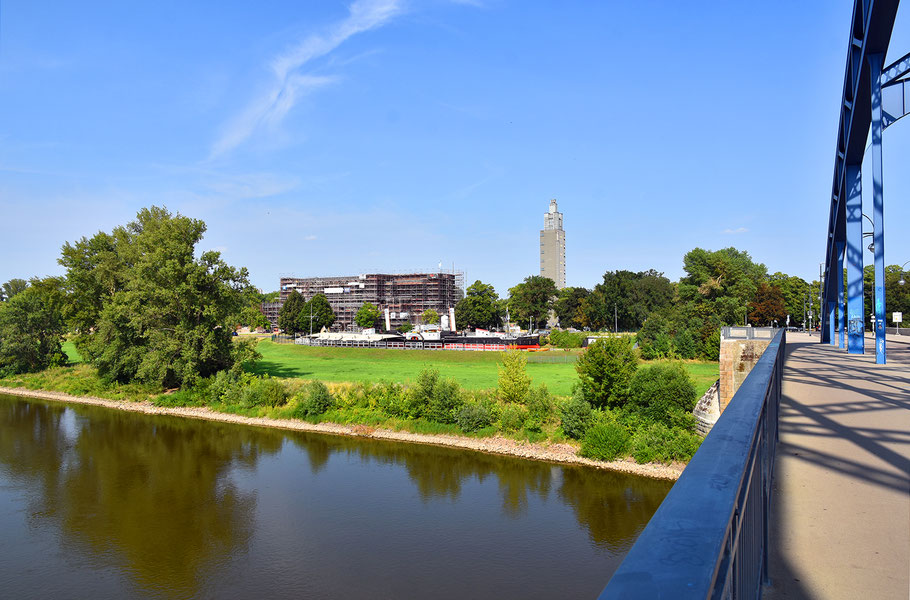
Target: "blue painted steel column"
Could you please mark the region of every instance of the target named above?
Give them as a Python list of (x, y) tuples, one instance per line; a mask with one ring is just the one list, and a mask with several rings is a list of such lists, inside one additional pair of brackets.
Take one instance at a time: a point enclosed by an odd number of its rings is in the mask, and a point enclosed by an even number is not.
[(862, 198), (861, 167), (857, 165), (848, 165), (846, 169), (846, 187), (847, 191), (846, 206), (846, 235), (847, 241), (846, 252), (847, 274), (847, 312), (848, 352), (854, 354), (864, 354), (863, 259), (862, 214)]
[(845, 342), (845, 316), (844, 293), (844, 243), (836, 243), (837, 255), (836, 267), (837, 287), (838, 324), (839, 340), (839, 347), (843, 349), (846, 347)]
[(828, 328), (828, 340), (831, 346), (837, 346), (836, 325), (836, 302), (832, 300), (827, 300)]
[(874, 277), (874, 313), (876, 317), (875, 331), (876, 341), (876, 364), (886, 364), (885, 311), (884, 255), (883, 206), (882, 140), (882, 105), (881, 76), (883, 55), (874, 53), (868, 57), (869, 62), (871, 86), (871, 161), (873, 181)]

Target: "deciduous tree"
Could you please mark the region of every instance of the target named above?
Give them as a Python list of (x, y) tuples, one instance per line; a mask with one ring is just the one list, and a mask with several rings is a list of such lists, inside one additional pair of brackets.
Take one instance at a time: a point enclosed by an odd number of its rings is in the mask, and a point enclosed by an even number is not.
[(33, 279), (31, 285), (13, 294), (11, 298), (0, 306), (0, 373), (6, 374), (36, 371), (52, 366), (65, 364), (66, 358), (62, 351), (62, 343), (65, 326), (63, 316), (64, 296), (62, 278), (48, 278), (43, 280)]
[(755, 295), (755, 299), (749, 304), (749, 322), (755, 326), (771, 326), (775, 321), (780, 325), (785, 324), (786, 314), (786, 309), (783, 295), (778, 287), (762, 282)]
[(2, 284), (2, 291), (0, 291), (0, 299), (5, 300), (9, 300), (17, 294), (23, 291), (28, 287), (28, 283), (25, 279), (14, 278)]
[(638, 330), (651, 313), (671, 305), (674, 293), (672, 284), (663, 274), (653, 270), (634, 272), (625, 270), (609, 271), (604, 274), (602, 282), (596, 285), (593, 291), (581, 304), (579, 311), (580, 322), (592, 329), (612, 329), (616, 327), (624, 331)]
[[(123, 382), (136, 381), (168, 387), (191, 385), (201, 378), (234, 365), (236, 353), (231, 337), (231, 319), (243, 307), (243, 290), (249, 286), (246, 269), (235, 269), (224, 262), (218, 252), (208, 251), (195, 258), (195, 247), (207, 229), (202, 221), (171, 213), (167, 209), (155, 206), (139, 211), (135, 221), (114, 230), (112, 248), (85, 254), (96, 258), (103, 252), (114, 252), (117, 259), (92, 263), (80, 271), (87, 281), (71, 282), (75, 297), (80, 297), (105, 277), (93, 270), (108, 264), (115, 266), (113, 292), (104, 299), (90, 343), (91, 357), (103, 378)], [(82, 318), (89, 319), (88, 311)]]
[(580, 318), (579, 310), (584, 300), (591, 293), (586, 288), (578, 287), (566, 287), (559, 291), (558, 297), (555, 303), (554, 310), (559, 321), (560, 326), (564, 328), (580, 328), (584, 326)]
[(366, 328), (375, 328), (379, 326), (382, 318), (382, 314), (379, 308), (372, 303), (366, 302), (358, 310), (355, 316), (355, 322), (359, 327)]
[(766, 279), (767, 269), (763, 264), (753, 262), (748, 252), (738, 250), (732, 247), (714, 251), (708, 251), (697, 247), (684, 256), (684, 268), (686, 275), (679, 282), (678, 291), (680, 299), (685, 303), (692, 303), (695, 312), (704, 320), (716, 316), (722, 323), (730, 325), (742, 324), (746, 314), (748, 303), (752, 301), (759, 286)]
[(616, 408), (624, 405), (630, 394), (630, 385), (638, 364), (638, 353), (634, 351), (631, 337), (617, 336), (598, 340), (589, 346), (576, 362), (576, 370), (579, 376), (581, 390), (585, 400), (595, 407), (605, 407)]
[[(279, 311), (278, 320), (278, 327), (286, 333), (292, 335), (304, 330), (300, 322), (300, 318), (306, 304), (304, 298), (295, 290), (292, 289)], [(307, 323), (307, 331), (309, 330), (308, 321)]]
[(329, 328), (336, 320), (336, 316), (329, 302), (324, 294), (315, 294), (310, 301), (306, 302), (298, 318), (298, 323), (299, 331), (307, 332), (311, 331), (316, 332), (320, 331), (324, 328)]
[(527, 360), (523, 353), (515, 351), (505, 353), (498, 370), (498, 395), (502, 402), (524, 404), (530, 391), (531, 379), (526, 370)]
[(511, 319), (521, 324), (530, 323), (539, 328), (546, 324), (550, 311), (553, 307), (557, 294), (555, 283), (552, 279), (541, 276), (529, 276), (521, 283), (510, 289), (509, 306)]
[(458, 302), (455, 309), (456, 325), (462, 329), (481, 328), (498, 328), (502, 326), (502, 320), (504, 313), (500, 304), (498, 295), (493, 286), (478, 280), (468, 287), (466, 296)]

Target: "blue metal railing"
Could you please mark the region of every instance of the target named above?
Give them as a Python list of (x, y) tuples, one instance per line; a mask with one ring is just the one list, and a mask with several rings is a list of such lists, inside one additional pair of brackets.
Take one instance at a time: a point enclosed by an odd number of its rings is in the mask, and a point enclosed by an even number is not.
[(762, 586), (767, 580), (769, 518), (772, 475), (778, 434), (778, 419), (786, 333), (781, 329), (767, 348), (638, 539), (602, 593), (600, 599), (645, 599), (649, 598), (684, 599), (726, 598), (749, 599), (760, 597)]

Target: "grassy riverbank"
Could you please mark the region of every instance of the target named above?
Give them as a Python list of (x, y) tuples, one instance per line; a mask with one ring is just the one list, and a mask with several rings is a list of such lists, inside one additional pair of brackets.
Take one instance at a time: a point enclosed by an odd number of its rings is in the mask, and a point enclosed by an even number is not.
[(295, 419), (255, 417), (217, 411), (207, 407), (163, 407), (149, 401), (128, 401), (89, 396), (78, 396), (42, 389), (28, 389), (24, 387), (7, 387), (4, 380), (0, 385), (0, 393), (61, 402), (99, 406), (117, 410), (199, 419), (263, 427), (370, 438), (384, 440), (435, 445), (556, 463), (576, 464), (597, 468), (623, 472), (656, 479), (676, 480), (681, 474), (685, 465), (680, 463), (666, 464), (655, 463), (639, 464), (629, 460), (600, 461), (579, 456), (577, 444), (531, 442), (518, 440), (497, 435), (485, 437), (447, 434), (443, 432), (426, 433), (405, 427), (398, 429), (330, 423), (312, 423)]
[[(263, 341), (257, 345), (263, 360), (247, 367), (247, 372), (223, 372), (180, 390), (166, 391), (136, 384), (124, 385), (102, 381), (93, 365), (83, 363), (69, 342), (64, 348), (71, 360), (71, 365), (0, 379), (0, 386), (65, 393), (73, 396), (142, 403), (169, 408), (200, 408), (216, 413), (283, 422), (296, 421), (426, 435), (440, 435), (474, 439), (507, 439), (520, 444), (563, 445), (588, 457), (606, 460), (632, 455), (638, 463), (688, 461), (701, 440), (691, 432), (692, 424), (631, 410), (602, 407), (595, 410), (572, 391), (578, 380), (575, 351), (517, 355), (495, 352), (419, 351), (345, 348), (316, 348)], [(672, 370), (695, 383), (686, 394), (702, 393), (717, 378), (717, 364), (690, 362), (672, 367), (651, 361), (638, 368), (644, 379), (634, 385), (647, 389), (652, 381), (662, 383)], [(532, 385), (515, 398), (498, 387), (501, 366), (519, 360), (518, 372), (528, 374)]]

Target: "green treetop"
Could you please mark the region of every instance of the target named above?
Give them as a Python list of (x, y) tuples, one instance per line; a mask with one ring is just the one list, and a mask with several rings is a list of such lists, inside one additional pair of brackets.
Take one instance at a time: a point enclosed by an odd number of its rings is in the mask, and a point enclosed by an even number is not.
[(381, 321), (382, 313), (378, 307), (372, 303), (366, 302), (358, 310), (355, 316), (355, 323), (362, 328), (378, 328)]
[(28, 286), (28, 282), (22, 279), (14, 278), (2, 284), (2, 289), (0, 289), (0, 300), (8, 300), (10, 299), (20, 292), (24, 291)]
[[(278, 320), (278, 327), (286, 333), (292, 335), (304, 330), (300, 322), (300, 318), (306, 304), (304, 298), (295, 290), (292, 289), (279, 311)], [(308, 319), (306, 330), (309, 330)]]
[(456, 326), (462, 329), (468, 329), (485, 328), (489, 329), (501, 327), (504, 314), (499, 298), (493, 286), (477, 280), (467, 288), (466, 296), (457, 303), (455, 310)]
[(316, 294), (311, 300), (305, 303), (298, 317), (297, 321), (298, 331), (307, 332), (317, 332), (322, 331), (323, 327), (328, 328), (336, 321), (336, 316), (333, 311), (329, 302), (324, 294)]
[(752, 301), (759, 286), (766, 279), (767, 269), (763, 264), (754, 263), (748, 253), (731, 247), (715, 251), (708, 251), (697, 247), (684, 256), (684, 268), (686, 275), (679, 282), (678, 293), (682, 302), (692, 304), (697, 314), (702, 318), (716, 317), (721, 323), (732, 325), (741, 324), (746, 314), (748, 303)]
[(140, 211), (134, 221), (113, 231), (64, 246), (61, 262), (67, 269), (67, 315), (71, 323), (80, 331), (87, 358), (95, 363), (102, 377), (121, 382), (137, 381), (169, 387), (192, 384), (199, 378), (233, 366), (237, 355), (231, 339), (233, 321), (243, 307), (244, 290), (249, 286), (246, 269), (236, 269), (223, 262), (218, 252), (208, 251), (195, 258), (195, 247), (206, 230), (205, 222), (171, 213), (164, 208), (154, 206)]
[(61, 346), (65, 329), (63, 310), (65, 299), (62, 278), (48, 278), (43, 280), (33, 279), (31, 285), (17, 292), (6, 302), (0, 304), (0, 374), (20, 373), (40, 370), (52, 366), (65, 364), (66, 359)]
[(510, 297), (508, 303), (511, 319), (520, 324), (531, 323), (536, 327), (541, 327), (545, 325), (557, 295), (555, 283), (552, 279), (541, 276), (529, 276), (521, 283), (510, 289)]

